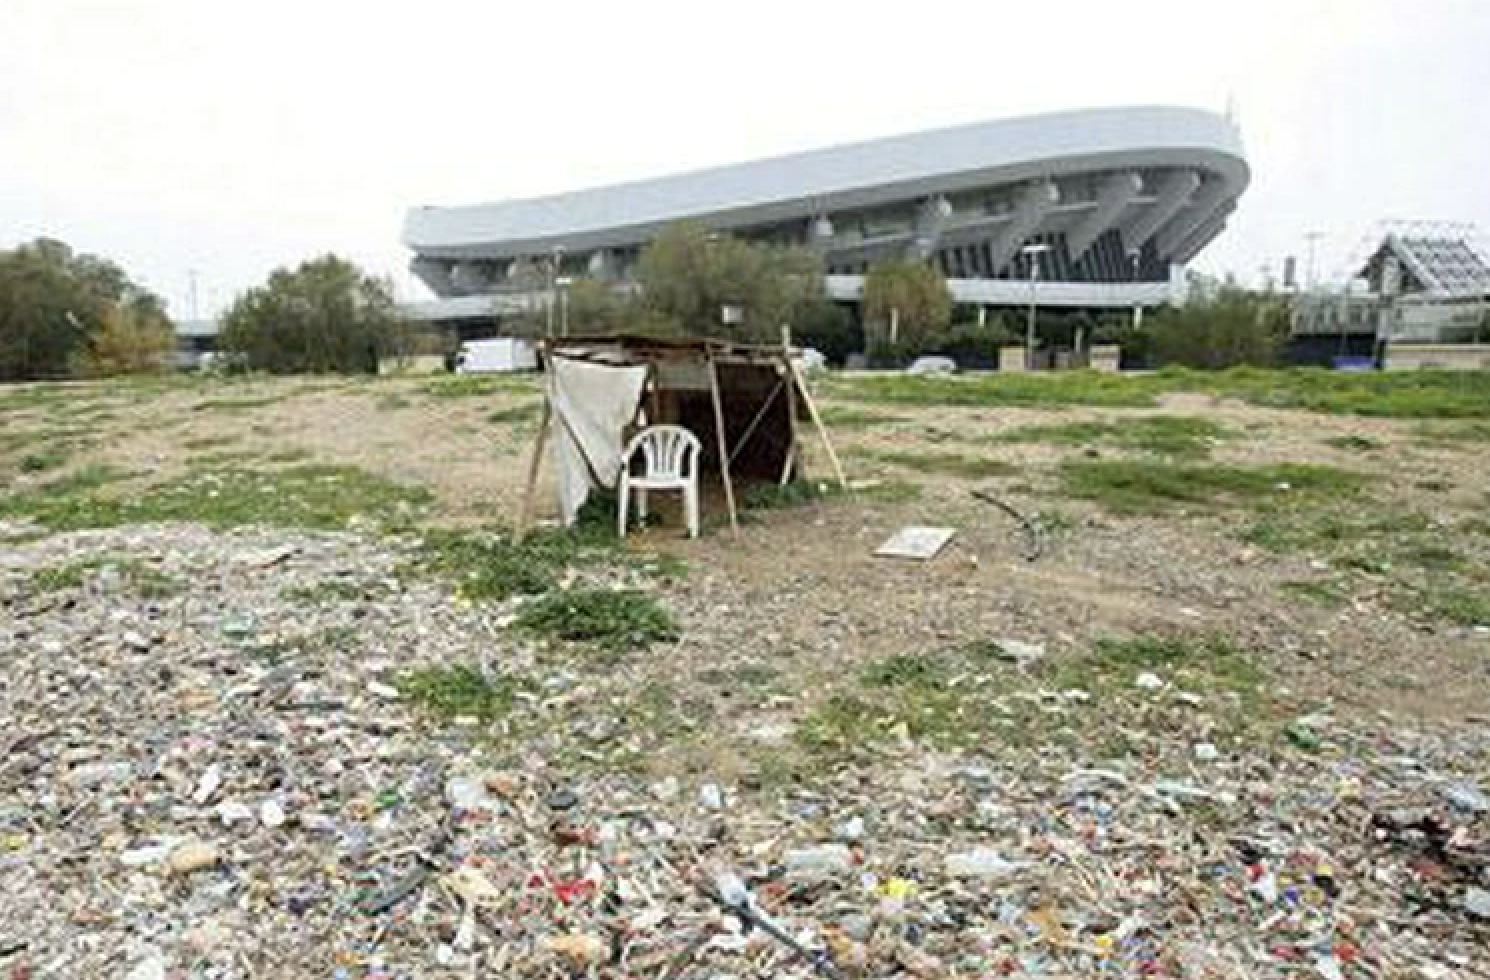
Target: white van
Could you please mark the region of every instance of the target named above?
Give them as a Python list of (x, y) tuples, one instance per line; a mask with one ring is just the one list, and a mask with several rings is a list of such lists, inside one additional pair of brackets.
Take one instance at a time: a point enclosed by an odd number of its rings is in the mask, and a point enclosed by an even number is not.
[(525, 339), (506, 337), (466, 341), (461, 346), (455, 357), (455, 372), (462, 374), (489, 373), (507, 373), (536, 370), (538, 366), (534, 343)]

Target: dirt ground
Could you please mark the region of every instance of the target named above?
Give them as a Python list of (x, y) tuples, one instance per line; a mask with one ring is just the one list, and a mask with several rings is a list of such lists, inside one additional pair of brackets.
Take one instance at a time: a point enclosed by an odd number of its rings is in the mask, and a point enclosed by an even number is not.
[[(0, 389), (0, 970), (8, 976), (819, 976), (826, 952), (806, 957), (747, 932), (699, 885), (737, 880), (799, 941), (828, 950), (847, 976), (1484, 977), (1490, 849), (1490, 521), (1486, 520), (1486, 426), (1285, 412), (1189, 393), (1143, 409), (952, 407), (865, 400), (872, 392), (834, 378), (816, 381), (851, 490), (746, 513), (737, 533), (723, 519), (718, 488), (706, 494), (704, 536), (682, 536), (675, 509), (617, 546), (582, 534), (540, 537), (557, 555), (486, 533), (515, 523), (540, 402), (534, 379), (178, 380)], [(951, 545), (926, 564), (873, 556), (896, 529), (924, 523), (955, 531)], [(574, 621), (622, 623), (620, 648), (564, 632)], [(540, 584), (511, 592), (468, 592), (483, 568)], [(823, 445), (805, 445), (812, 486), (832, 483)], [(1042, 553), (990, 493), (1043, 529)], [(541, 481), (539, 517), (553, 523), (553, 486)], [(557, 607), (544, 632), (523, 621)]]
[[(635, 536), (633, 548), (662, 550), (685, 560), (691, 572), (668, 588), (668, 601), (682, 614), (684, 659), (707, 667), (724, 660), (769, 663), (810, 692), (815, 682), (876, 658), (992, 638), (1016, 638), (1047, 644), (1055, 654), (1081, 649), (1101, 637), (1180, 631), (1225, 635), (1266, 660), (1278, 681), (1304, 702), (1360, 712), (1390, 711), (1444, 720), (1483, 712), (1490, 686), (1490, 636), (1483, 628), (1433, 621), (1391, 604), (1369, 575), (1349, 579), (1342, 602), (1325, 605), (1284, 587), (1333, 572), (1328, 556), (1301, 550), (1274, 554), (1240, 540), (1251, 514), (1227, 510), (1148, 517), (1115, 516), (1063, 494), (1052, 474), (1061, 459), (1146, 457), (1106, 447), (998, 441), (999, 435), (1023, 426), (1093, 421), (1122, 424), (1153, 415), (1209, 418), (1229, 434), (1213, 446), (1208, 462), (1220, 464), (1324, 463), (1371, 475), (1365, 509), (1426, 513), (1472, 570), (1485, 568), (1486, 539), (1454, 528), (1485, 513), (1486, 461), (1476, 446), (1424, 441), (1420, 423), (1275, 410), (1194, 394), (1167, 395), (1157, 409), (924, 407), (823, 401), (830, 421), (837, 410), (879, 413), (890, 422), (835, 428), (833, 439), (861, 493), (796, 508), (756, 512), (737, 535), (717, 521), (702, 540), (686, 541), (664, 526)], [(146, 395), (80, 387), (67, 402), (7, 412), (9, 429), (46, 426), (86, 432), (79, 459), (119, 465), (157, 481), (199, 465), (295, 457), (351, 465), (434, 492), (437, 523), (471, 526), (515, 521), (534, 426), (535, 386), (518, 381), (475, 396), (438, 395), (440, 381), (410, 378), (355, 382), (296, 379), (174, 386)], [(873, 548), (898, 527), (921, 522), (956, 528), (953, 546), (925, 565), (875, 558)], [(1011, 473), (979, 481), (874, 458), (884, 451), (956, 453), (1013, 464)], [(969, 494), (981, 486), (1053, 526), (1038, 562), (1022, 559), (1020, 529), (1007, 515)], [(882, 480), (919, 487), (918, 498), (889, 504), (873, 488)], [(812, 478), (829, 479), (825, 457), (815, 439), (808, 447)], [(1330, 445), (1338, 437), (1362, 438), (1370, 451)], [(538, 516), (552, 513), (552, 492), (544, 480)], [(55, 474), (15, 476), (17, 487)]]

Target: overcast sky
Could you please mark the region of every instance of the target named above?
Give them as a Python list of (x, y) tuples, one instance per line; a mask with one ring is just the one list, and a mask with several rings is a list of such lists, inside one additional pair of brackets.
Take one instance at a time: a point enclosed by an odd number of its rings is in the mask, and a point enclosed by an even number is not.
[(1261, 265), (1306, 252), (1304, 233), (1317, 229), (1320, 278), (1340, 265), (1378, 218), (1462, 219), (1490, 228), (1490, 0), (1112, 0), (1035, 3), (860, 0), (850, 3), (752, 2), (421, 2), (0, 0), (0, 248), (45, 234), (112, 257), (169, 300), (175, 316), (190, 315), (189, 270), (196, 270), (201, 313), (212, 312), (277, 266), (333, 250), (394, 278), (405, 298), (422, 297), (397, 236), (410, 205), (471, 203), (569, 189), (962, 122), (1090, 106), (1163, 103), (1237, 110), (1254, 178), (1227, 230), (1194, 264), (1255, 279)]

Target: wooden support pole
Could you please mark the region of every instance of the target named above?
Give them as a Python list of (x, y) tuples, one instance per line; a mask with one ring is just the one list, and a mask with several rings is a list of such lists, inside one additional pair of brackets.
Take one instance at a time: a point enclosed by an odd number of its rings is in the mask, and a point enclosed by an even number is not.
[(788, 373), (791, 360), (791, 327), (784, 323), (781, 329), (783, 360), (788, 367), (782, 369), (783, 377), (782, 381), (787, 390), (787, 402), (789, 426), (789, 443), (779, 482), (779, 486), (785, 486), (794, 475), (805, 476), (801, 471), (798, 431), (797, 401), (794, 383)]
[(528, 469), (527, 479), (516, 531), (516, 537), (520, 542), (526, 535), (531, 515), (532, 501), (536, 486), (552, 414), (551, 399), (549, 394), (545, 392), (539, 424)]
[(819, 435), (834, 473), (842, 489), (849, 490), (848, 483), (840, 462), (818, 411), (804, 380), (793, 361), (788, 360), (788, 368), (802, 396), (811, 420)]
[(773, 388), (771, 393), (758, 411), (732, 451), (730, 458), (731, 464), (736, 459), (744, 447), (749, 441), (773, 404), (776, 398), (787, 385), (786, 379), (782, 379)]
[(731, 529), (737, 534), (739, 527), (735, 499), (730, 470), (730, 462), (717, 366), (711, 353), (707, 361), (709, 369), (711, 394), (715, 419), (721, 475), (725, 493)]

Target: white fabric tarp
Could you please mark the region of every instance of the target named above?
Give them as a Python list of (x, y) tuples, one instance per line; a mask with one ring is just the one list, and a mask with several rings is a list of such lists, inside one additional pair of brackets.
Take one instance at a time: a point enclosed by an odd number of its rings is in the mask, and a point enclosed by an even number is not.
[(549, 362), (549, 394), (553, 412), (554, 458), (561, 515), (566, 526), (574, 522), (593, 486), (614, 487), (619, 477), (625, 427), (635, 419), (648, 374), (647, 366), (609, 366), (555, 356)]

